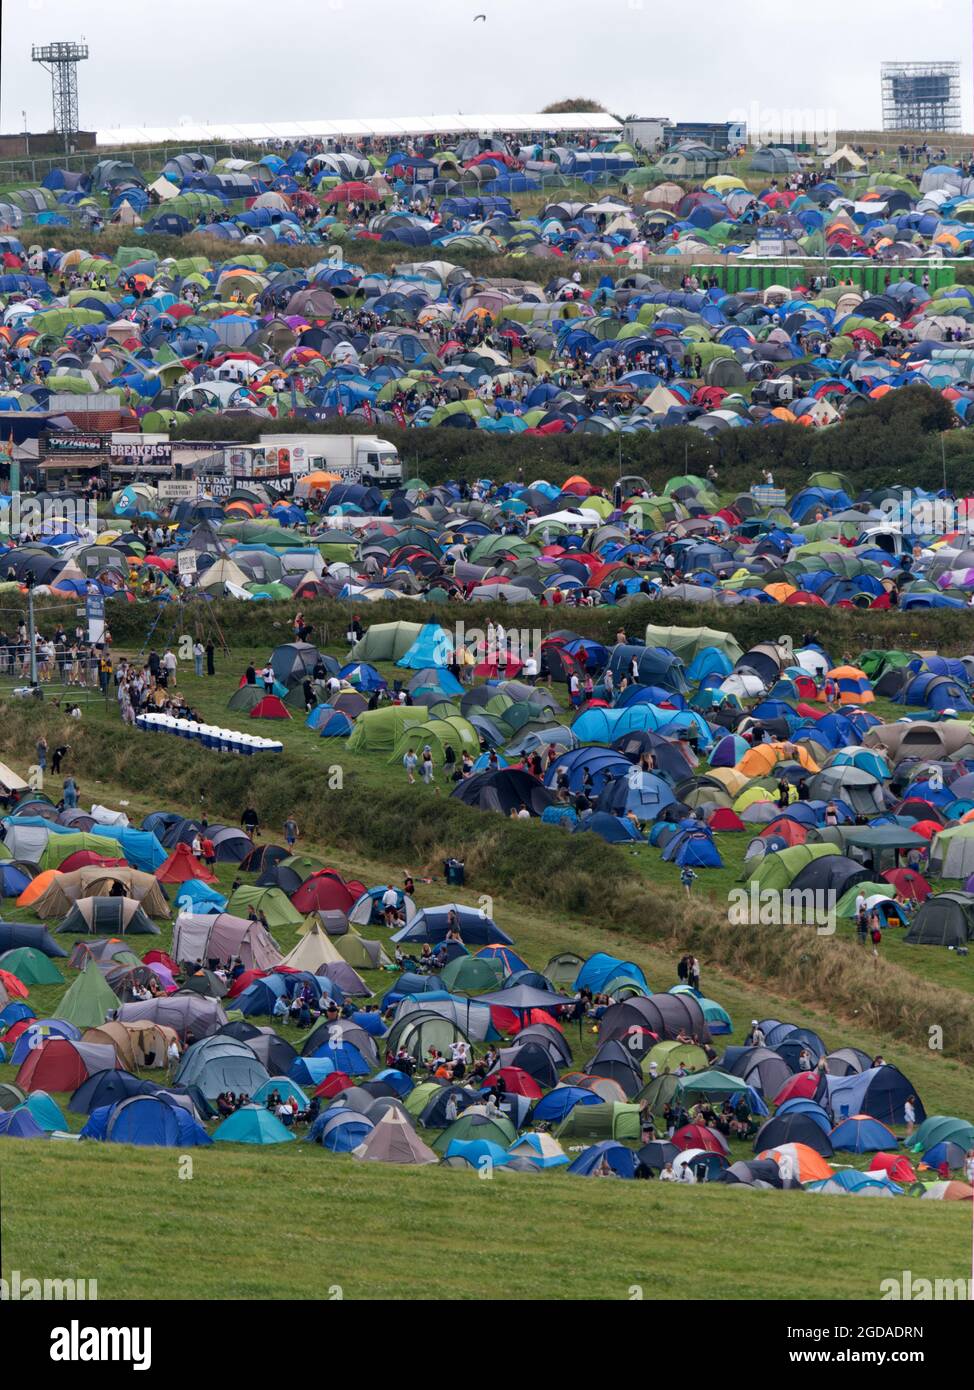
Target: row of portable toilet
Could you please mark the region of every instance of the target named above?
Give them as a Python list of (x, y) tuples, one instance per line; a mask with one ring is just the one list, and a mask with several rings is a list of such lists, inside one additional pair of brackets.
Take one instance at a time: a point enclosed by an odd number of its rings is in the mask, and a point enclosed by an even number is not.
[(263, 752), (283, 752), (283, 744), (279, 741), (184, 719), (178, 719), (162, 713), (147, 713), (137, 717), (136, 726), (147, 732), (167, 734), (199, 742), (205, 747), (214, 751), (250, 755)]

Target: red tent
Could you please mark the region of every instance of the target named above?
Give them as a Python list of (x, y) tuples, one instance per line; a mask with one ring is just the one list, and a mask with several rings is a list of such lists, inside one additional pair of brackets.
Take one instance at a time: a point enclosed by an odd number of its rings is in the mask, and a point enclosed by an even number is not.
[(930, 885), (924, 877), (915, 870), (907, 868), (885, 870), (880, 876), (905, 897), (914, 899), (921, 904), (931, 895), (932, 890)]
[(805, 843), (807, 836), (807, 827), (787, 817), (781, 817), (762, 828), (759, 835), (766, 838), (773, 836), (784, 839), (789, 847)]
[(742, 831), (747, 828), (745, 824), (732, 808), (718, 807), (706, 817), (706, 823), (713, 831)]
[(881, 1152), (874, 1155), (869, 1166), (869, 1171), (885, 1171), (892, 1181), (900, 1183), (911, 1183), (917, 1181), (917, 1175), (909, 1160), (905, 1155)]
[(244, 971), (234, 979), (228, 991), (227, 998), (234, 998), (250, 986), (255, 980), (265, 977), (269, 972), (265, 970), (253, 969)]
[(347, 915), (358, 900), (367, 891), (364, 886), (356, 881), (347, 882), (333, 869), (322, 869), (311, 874), (294, 893), (291, 898), (292, 905), (300, 912), (306, 914), (317, 911), (341, 911)]
[(539, 1099), (543, 1093), (542, 1087), (528, 1072), (515, 1066), (508, 1066), (491, 1072), (485, 1083), (484, 1089), (488, 1088), (490, 1084), (495, 1084), (499, 1077), (502, 1081), (506, 1092), (523, 1096), (532, 1099)]
[(330, 1099), (334, 1097), (355, 1084), (352, 1078), (344, 1072), (337, 1071), (328, 1075), (315, 1089), (314, 1094), (320, 1098), (326, 1098)]
[(250, 718), (277, 719), (285, 719), (290, 720), (292, 716), (279, 697), (270, 694), (263, 697), (250, 711)]
[(211, 869), (195, 856), (187, 844), (180, 842), (170, 854), (164, 863), (155, 870), (155, 876), (162, 883), (183, 883), (195, 878), (207, 883), (217, 882), (216, 876)]
[(358, 181), (351, 181), (342, 183), (329, 190), (322, 199), (323, 204), (333, 204), (341, 202), (381, 202), (381, 196), (372, 185)]
[[(50, 1038), (31, 1050), (18, 1071), (15, 1081), (24, 1091), (74, 1092), (91, 1074), (82, 1049), (91, 1052), (91, 1046), (60, 1038)], [(96, 1048), (97, 1052), (108, 1051), (112, 1049)], [(103, 1062), (97, 1069), (106, 1069)]]
[(66, 873), (88, 866), (97, 865), (106, 867), (127, 866), (127, 860), (104, 856), (90, 850), (79, 850), (68, 856), (59, 866), (59, 872)]
[(810, 1099), (816, 1099), (820, 1089), (825, 1087), (824, 1080), (816, 1070), (796, 1074), (788, 1079), (774, 1098), (774, 1104), (776, 1108), (792, 1098)]
[(679, 1149), (702, 1149), (708, 1152), (729, 1155), (728, 1145), (721, 1134), (707, 1126), (699, 1124), (689, 1124), (674, 1132), (671, 1142)]
[(498, 1030), (512, 1036), (527, 1027), (542, 1024), (555, 1028), (560, 1032), (564, 1031), (562, 1026), (552, 1014), (542, 1009), (532, 1009), (519, 1012), (502, 1008), (498, 1011), (496, 1006), (492, 1006), (492, 1020), (496, 1022), (497, 1012), (504, 1016), (505, 1024)]
[(0, 984), (11, 998), (29, 998), (29, 991), (26, 985), (15, 975), (0, 968)]
[(169, 954), (159, 949), (155, 949), (146, 952), (142, 958), (144, 963), (148, 965), (155, 964), (162, 964), (174, 974), (178, 973), (178, 965)]
[(942, 828), (941, 823), (927, 819), (922, 819), (914, 822), (909, 828), (912, 832), (921, 836), (926, 839), (931, 839), (934, 835), (939, 833)]
[(4, 1044), (8, 1049), (12, 1050), (12, 1044), (18, 1039), (21, 1034), (37, 1022), (36, 1016), (32, 1015), (30, 1017), (24, 1018), (19, 1020), (6, 1031), (3, 1038)]

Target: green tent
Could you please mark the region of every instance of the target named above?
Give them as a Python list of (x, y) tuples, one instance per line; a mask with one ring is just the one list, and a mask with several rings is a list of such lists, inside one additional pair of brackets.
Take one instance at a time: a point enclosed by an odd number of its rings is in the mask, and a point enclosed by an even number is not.
[(744, 875), (752, 882), (757, 883), (761, 890), (781, 890), (789, 887), (800, 871), (813, 861), (824, 856), (840, 854), (840, 850), (832, 844), (806, 844), (793, 846), (765, 855), (749, 873)]
[(65, 859), (82, 850), (93, 852), (101, 856), (108, 856), (112, 850), (117, 848), (117, 842), (85, 832), (73, 832), (66, 834), (50, 834), (39, 861), (40, 870), (58, 869)]
[(895, 898), (895, 888), (888, 882), (860, 882), (855, 884), (842, 895), (836, 904), (835, 913), (838, 918), (853, 918), (856, 914), (856, 901), (861, 893), (867, 898), (879, 895), (888, 898)]
[(702, 1098), (715, 1100), (727, 1097), (746, 1089), (746, 1083), (741, 1078), (716, 1069), (711, 1069), (679, 1079), (675, 1094), (682, 1100), (691, 1099), (696, 1100)]
[(445, 760), (445, 749), (451, 748), (459, 760), (465, 750), (475, 757), (479, 752), (479, 740), (475, 728), (464, 717), (451, 717), (446, 719), (429, 719), (424, 722), (409, 726), (402, 731), (389, 758), (390, 762), (401, 760), (409, 748), (420, 749), (429, 744), (435, 763), (441, 767)]
[(118, 1008), (120, 1001), (108, 984), (97, 965), (92, 961), (65, 992), (57, 1009), (56, 1017), (81, 1029), (98, 1026), (105, 1022), (109, 1012)]
[(466, 955), (456, 957), (448, 963), (440, 973), (442, 987), (450, 992), (476, 993), (501, 987), (504, 977), (504, 966), (501, 960)]
[(227, 701), (227, 709), (239, 712), (248, 712), (261, 702), (268, 693), (262, 684), (244, 683), (235, 690)]
[(13, 948), (0, 955), (0, 968), (16, 976), (25, 986), (63, 983), (63, 977), (53, 962), (46, 954), (34, 947)]
[(914, 659), (916, 654), (896, 649), (870, 649), (860, 653), (857, 663), (869, 680), (875, 682), (888, 670), (901, 668), (908, 665)]
[(576, 1104), (562, 1121), (555, 1132), (557, 1137), (588, 1137), (598, 1139), (640, 1139), (640, 1105), (633, 1103), (609, 1101), (596, 1104)]
[(280, 861), (278, 867), (287, 868), (291, 870), (300, 877), (303, 882), (312, 875), (325, 867), (323, 863), (316, 859), (302, 855), (291, 855)]
[(953, 1142), (966, 1151), (974, 1146), (974, 1125), (958, 1117), (939, 1116), (928, 1116), (915, 1132), (909, 1146), (914, 1153), (923, 1153), (935, 1145), (944, 1142)]
[(372, 663), (379, 661), (398, 661), (414, 643), (422, 630), (422, 624), (402, 621), (397, 621), (389, 623), (372, 624), (361, 639), (353, 645), (348, 655), (349, 663), (365, 661)]
[(516, 1128), (508, 1117), (501, 1113), (490, 1117), (481, 1112), (471, 1113), (467, 1111), (462, 1114), (445, 1129), (441, 1131), (432, 1146), (435, 1152), (444, 1155), (452, 1140), (487, 1140), (507, 1149), (518, 1137)]
[(651, 1063), (655, 1062), (660, 1072), (674, 1072), (681, 1063), (689, 1071), (703, 1071), (707, 1066), (707, 1057), (702, 1047), (692, 1044), (687, 1044), (674, 1040), (668, 1040), (656, 1043), (642, 1059), (642, 1069), (644, 1073), (648, 1072)]
[(401, 706), (389, 705), (370, 711), (364, 711), (357, 718), (346, 745), (350, 752), (369, 751), (391, 753), (402, 733), (409, 727), (426, 723), (427, 711), (421, 706)]
[(271, 930), (287, 926), (300, 927), (304, 920), (281, 889), (274, 887), (261, 888), (255, 885), (240, 885), (230, 898), (226, 910), (228, 914), (243, 918), (247, 917), (251, 909), (258, 913), (263, 913)]
[(428, 1081), (418, 1083), (408, 1094), (402, 1103), (408, 1114), (418, 1119), (429, 1102), (442, 1088), (438, 1082)]
[(645, 643), (646, 647), (665, 648), (671, 651), (688, 666), (702, 650), (714, 648), (725, 654), (733, 665), (744, 655), (733, 634), (707, 627), (654, 626), (650, 623), (645, 630)]

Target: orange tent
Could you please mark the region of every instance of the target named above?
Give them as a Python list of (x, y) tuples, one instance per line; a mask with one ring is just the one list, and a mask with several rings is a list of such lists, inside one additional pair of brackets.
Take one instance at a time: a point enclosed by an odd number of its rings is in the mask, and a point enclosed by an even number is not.
[(858, 705), (873, 702), (875, 698), (870, 680), (861, 669), (849, 665), (832, 668), (827, 674), (839, 686), (839, 696), (841, 704)]
[(49, 888), (60, 875), (58, 870), (51, 869), (39, 873), (27, 886), (16, 900), (16, 907), (30, 907)]
[(790, 596), (798, 591), (796, 587), (785, 582), (771, 584), (766, 586), (764, 591), (780, 603), (785, 602)]
[(798, 1171), (798, 1177), (802, 1183), (826, 1179), (833, 1175), (833, 1170), (823, 1157), (808, 1146), (800, 1143), (786, 1143), (775, 1149), (762, 1151), (757, 1157), (761, 1159), (772, 1159), (778, 1163), (783, 1156), (789, 1155), (793, 1160)]

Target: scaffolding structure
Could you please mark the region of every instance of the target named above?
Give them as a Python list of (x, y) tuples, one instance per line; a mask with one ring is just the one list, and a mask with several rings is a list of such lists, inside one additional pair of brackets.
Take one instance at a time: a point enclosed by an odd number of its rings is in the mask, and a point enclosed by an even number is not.
[(79, 129), (78, 81), (77, 64), (89, 57), (88, 44), (61, 41), (32, 47), (32, 61), (40, 64), (51, 75), (54, 130), (63, 136), (66, 153), (70, 148), (70, 139)]
[(885, 131), (907, 130), (916, 132), (949, 134), (961, 132), (960, 62), (888, 62), (881, 67), (883, 127)]

